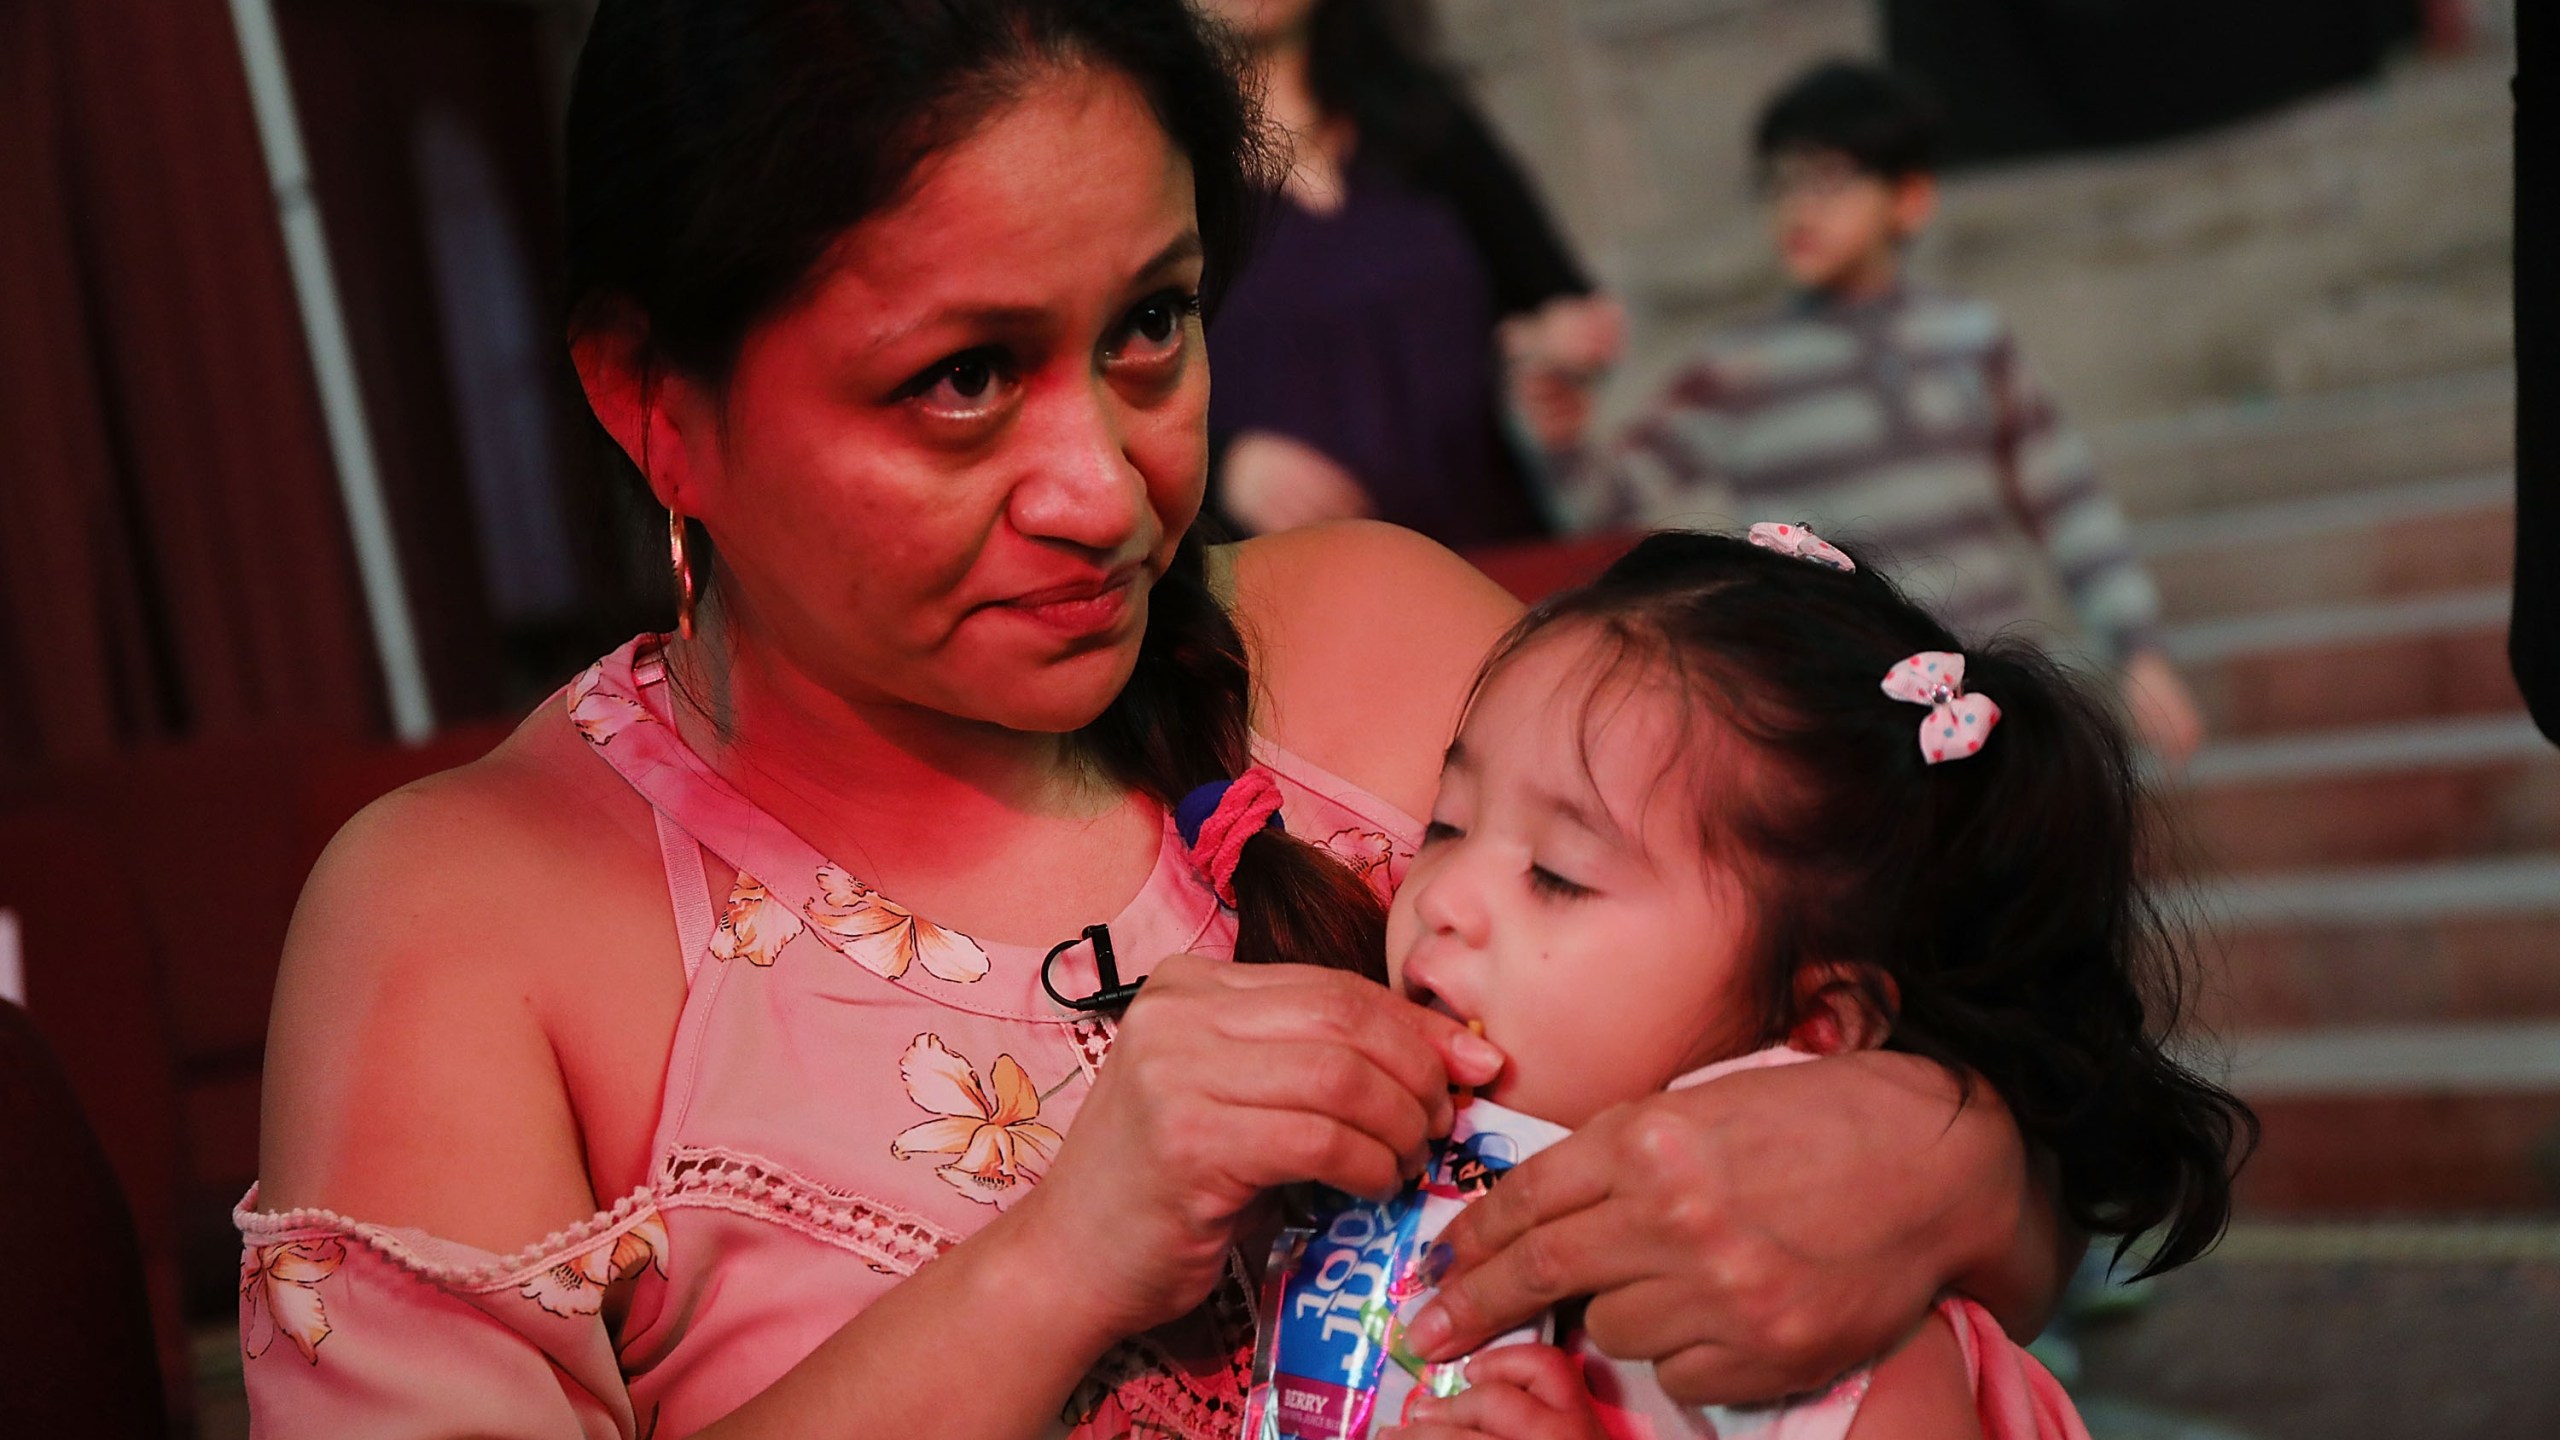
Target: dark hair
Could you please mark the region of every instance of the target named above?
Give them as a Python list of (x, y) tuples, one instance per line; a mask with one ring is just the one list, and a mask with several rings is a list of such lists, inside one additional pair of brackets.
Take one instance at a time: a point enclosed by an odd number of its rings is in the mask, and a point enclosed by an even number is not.
[[(1052, 67), (1089, 62), (1128, 75), (1191, 164), (1205, 264), (1204, 309), (1240, 264), (1268, 169), (1256, 114), (1238, 82), (1238, 60), (1184, 0), (602, 0), (578, 62), (567, 130), (567, 241), (572, 335), (628, 307), (646, 319), (648, 359), (715, 383), (726, 376), (748, 332), (802, 291), (842, 234), (895, 200), (919, 163)], [(1132, 680), (1079, 738), (1112, 776), (1170, 807), (1197, 785), (1237, 775), (1249, 762), (1250, 675), (1243, 643), (1205, 576), (1206, 535), (1196, 526), (1150, 594), (1150, 620)], [(1246, 845), (1235, 884), (1245, 911), (1238, 958), (1378, 952), (1384, 908), (1367, 886), (1318, 848), (1273, 832)], [(1285, 890), (1289, 903), (1254, 903)]]
[[(2145, 1274), (2177, 1266), (2208, 1250), (2228, 1222), (2236, 1138), (2256, 1135), (2256, 1119), (2238, 1099), (2184, 1067), (2162, 1049), (2180, 1009), (2180, 948), (2137, 881), (2146, 807), (2122, 728), (2104, 704), (2033, 647), (2007, 639), (1968, 647), (1864, 561), (1848, 574), (1727, 537), (1680, 533), (1651, 536), (1590, 586), (1551, 598), (1526, 616), (1487, 662), (1487, 675), (1531, 639), (1562, 626), (1595, 627), (1607, 647), (1603, 675), (1671, 685), (1759, 758), (1760, 783), (1735, 787), (1728, 772), (1699, 801), (1711, 848), (1733, 859), (1756, 912), (1748, 944), (1767, 1044), (1795, 1026), (1794, 976), (1806, 965), (1842, 961), (1866, 972), (1868, 999), (1890, 1026), (1887, 1047), (1924, 1055), (1994, 1088), (2032, 1144), (2056, 1163), (2065, 1213), (2088, 1231), (2130, 1237), (2166, 1226)], [(1880, 693), (1889, 668), (1920, 651), (1962, 652), (1965, 690), (1992, 698), (2003, 712), (1991, 741), (1959, 762), (1926, 764), (1918, 743), (1921, 710)]]
[(1915, 82), (1882, 67), (1837, 59), (1818, 66), (1788, 84), (1765, 105), (1753, 132), (1754, 157), (1764, 165), (1789, 152), (1825, 151), (1843, 154), (1869, 173), (1892, 181), (1936, 169), (1942, 125), (1937, 107)]

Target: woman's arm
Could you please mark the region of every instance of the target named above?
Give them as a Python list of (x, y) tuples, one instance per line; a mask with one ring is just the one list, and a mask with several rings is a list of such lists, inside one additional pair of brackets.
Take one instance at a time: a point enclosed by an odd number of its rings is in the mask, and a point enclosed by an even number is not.
[(1589, 1332), (1603, 1351), (1653, 1363), (1666, 1392), (1687, 1403), (1756, 1403), (1819, 1385), (1897, 1342), (1948, 1287), (1980, 1298), (2015, 1332), (2039, 1328), (2076, 1248), (2030, 1169), (2016, 1126), (1983, 1086), (1960, 1106), (1956, 1081), (1935, 1064), (1905, 1054), (1866, 1052), (1753, 1073), (1619, 1107), (1518, 1169), (1448, 1229), (1454, 1264), (1438, 1304), (1411, 1331), (1414, 1348), (1433, 1358), (1460, 1353), (1566, 1297), (1590, 1293)]
[(1233, 608), (1249, 648), (1257, 687), (1254, 727), (1295, 753), (1352, 782), (1414, 817), (1426, 816), (1437, 792), (1441, 763), (1480, 664), (1494, 642), (1522, 614), (1519, 602), (1446, 548), (1413, 532), (1377, 522), (1351, 522), (1275, 535), (1213, 552), (1213, 576)]

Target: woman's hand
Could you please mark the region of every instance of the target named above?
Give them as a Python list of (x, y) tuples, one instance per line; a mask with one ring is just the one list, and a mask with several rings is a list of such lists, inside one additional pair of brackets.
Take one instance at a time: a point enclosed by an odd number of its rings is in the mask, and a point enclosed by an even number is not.
[(1431, 1137), (1447, 1134), (1452, 1114), (1448, 1085), (1485, 1083), (1501, 1069), (1500, 1052), (1449, 1018), (1344, 972), (1289, 965), (1249, 967), (1183, 955), (1159, 964), (1120, 1024), (1110, 1055), (1049, 1173), (1007, 1218), (1055, 1280), (1045, 1299), (1073, 1306), (1076, 1319), (1115, 1339), (1172, 1319), (1200, 1302), (1217, 1279), (1240, 1218), (1272, 1187), (1313, 1180), (1356, 1194), (1386, 1195), (1420, 1172)]
[(1467, 1389), (1446, 1399), (1418, 1398), (1407, 1406), (1405, 1425), (1388, 1433), (1402, 1440), (1608, 1440), (1583, 1380), (1579, 1363), (1554, 1346), (1522, 1344), (1496, 1348), (1471, 1357), (1466, 1366)]
[(1941, 1068), (1912, 1056), (1866, 1051), (1815, 1063), (1748, 1072), (1606, 1111), (1581, 1131), (1521, 1165), (1444, 1232), (1453, 1262), (1435, 1305), (1417, 1320), (1407, 1339), (1427, 1359), (1457, 1355), (1567, 1297), (1591, 1294), (1586, 1330), (1601, 1350), (1623, 1359), (1652, 1361), (1664, 1390), (1683, 1403), (1756, 1403), (1815, 1387), (1892, 1347), (1949, 1286), (1975, 1294), (2016, 1329), (2036, 1326), (2062, 1279), (2060, 1225), (2031, 1183), (2022, 1142), (1998, 1101), (1982, 1086), (1959, 1108), (1956, 1082)]
[(1356, 477), (1326, 454), (1298, 440), (1266, 431), (1247, 431), (1229, 444), (1220, 471), (1220, 500), (1227, 514), (1250, 534), (1269, 534), (1331, 521), (1367, 518), (1374, 514), (1374, 503)]

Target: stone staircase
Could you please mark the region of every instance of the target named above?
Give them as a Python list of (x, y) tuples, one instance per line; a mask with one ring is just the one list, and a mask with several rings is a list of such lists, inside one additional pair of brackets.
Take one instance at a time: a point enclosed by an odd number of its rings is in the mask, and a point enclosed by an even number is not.
[(2251, 1217), (2560, 1211), (2560, 755), (2526, 722), (2503, 657), (2512, 530), (2512, 375), (2496, 371), (2270, 404), (2218, 408), (2100, 433), (2097, 441), (2168, 601), (2168, 649), (2193, 678), (2216, 736), (2178, 788), (2180, 868), (2196, 878), (2207, 977), (2199, 1014), (2230, 1049), (2233, 1083), (2262, 1110), (2268, 1134), (2244, 1184)]

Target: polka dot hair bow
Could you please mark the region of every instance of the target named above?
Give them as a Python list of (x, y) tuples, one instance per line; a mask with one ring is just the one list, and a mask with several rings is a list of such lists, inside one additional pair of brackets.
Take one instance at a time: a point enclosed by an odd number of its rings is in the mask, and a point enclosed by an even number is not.
[(1966, 758), (1978, 752), (2000, 720), (2001, 710), (1988, 696), (1964, 694), (1962, 684), (1966, 661), (1960, 653), (1922, 652), (1895, 664), (1881, 683), (1882, 692), (1892, 699), (1930, 707), (1930, 713), (1919, 725), (1920, 750), (1928, 765)]
[(1802, 525), (1774, 522), (1760, 522), (1749, 527), (1748, 538), (1753, 545), (1796, 557), (1840, 571), (1854, 573), (1856, 566), (1846, 554)]

